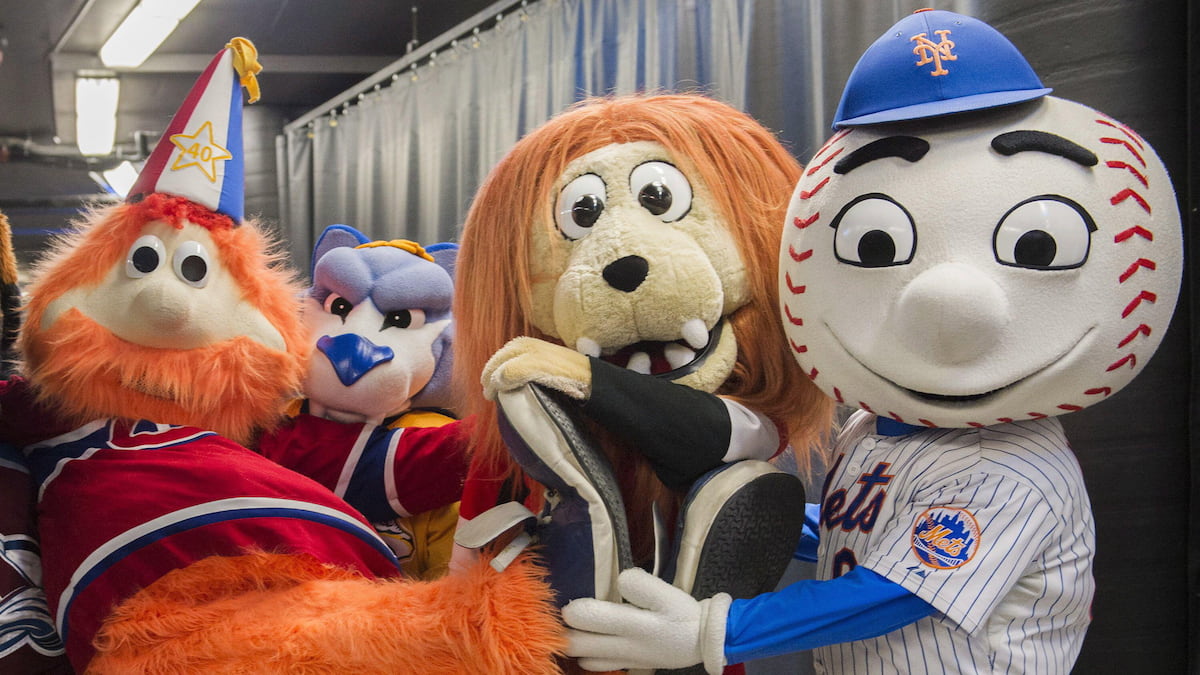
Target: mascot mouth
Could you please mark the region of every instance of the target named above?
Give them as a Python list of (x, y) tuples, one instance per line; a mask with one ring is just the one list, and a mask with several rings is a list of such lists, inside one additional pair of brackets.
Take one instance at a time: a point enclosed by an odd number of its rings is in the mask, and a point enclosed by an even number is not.
[(669, 380), (676, 380), (694, 372), (703, 366), (718, 344), (725, 324), (723, 318), (709, 332), (698, 318), (685, 323), (682, 332), (685, 337), (672, 341), (640, 341), (626, 346), (611, 354), (597, 354), (598, 348), (579, 351), (623, 368)]
[(916, 398), (935, 404), (946, 404), (950, 405), (975, 403), (1011, 389), (1036, 377), (1053, 366), (1071, 358), (1074, 353), (1082, 346), (1095, 329), (1095, 325), (1090, 327), (1070, 346), (1020, 377), (1000, 386), (981, 393), (955, 395), (926, 392), (906, 387), (884, 376), (866, 364), (846, 347), (835, 332), (825, 323), (826, 329), (842, 349), (850, 358), (877, 378)]

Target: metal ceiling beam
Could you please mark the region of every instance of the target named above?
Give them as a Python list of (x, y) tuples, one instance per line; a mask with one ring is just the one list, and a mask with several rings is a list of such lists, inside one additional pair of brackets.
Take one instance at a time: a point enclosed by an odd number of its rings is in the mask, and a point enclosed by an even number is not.
[[(50, 54), (52, 70), (57, 74), (83, 71), (106, 70), (118, 73), (143, 74), (197, 74), (203, 71), (215, 54), (153, 54), (138, 68), (107, 68), (96, 54), (60, 52)], [(283, 54), (268, 55), (259, 54), (259, 60), (269, 73), (298, 74), (316, 74), (375, 73), (395, 60), (391, 57), (349, 55), (337, 56), (326, 56)]]

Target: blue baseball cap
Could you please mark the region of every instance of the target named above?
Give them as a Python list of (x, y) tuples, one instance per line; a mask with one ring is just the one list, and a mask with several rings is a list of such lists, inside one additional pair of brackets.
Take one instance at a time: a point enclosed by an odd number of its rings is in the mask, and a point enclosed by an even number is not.
[(999, 32), (982, 21), (952, 12), (926, 9), (920, 10), (898, 22), (866, 50), (851, 73), (841, 98), (833, 126), (838, 128), (929, 117), (1001, 106), (1036, 99), (1053, 91), (1045, 87), (1021, 53)]

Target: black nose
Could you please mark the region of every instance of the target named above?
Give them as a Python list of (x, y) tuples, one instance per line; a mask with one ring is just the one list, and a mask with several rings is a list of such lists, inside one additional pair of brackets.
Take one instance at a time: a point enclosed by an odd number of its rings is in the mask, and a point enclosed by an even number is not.
[(625, 292), (631, 292), (639, 287), (647, 275), (649, 266), (647, 260), (639, 256), (629, 255), (614, 261), (606, 266), (601, 274), (609, 285), (618, 290)]

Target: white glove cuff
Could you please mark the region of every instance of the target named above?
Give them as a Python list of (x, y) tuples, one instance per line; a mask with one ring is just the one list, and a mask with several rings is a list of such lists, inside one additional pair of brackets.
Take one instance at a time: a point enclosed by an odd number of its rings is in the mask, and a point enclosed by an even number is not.
[(710, 675), (721, 675), (726, 664), (724, 649), (727, 616), (732, 599), (728, 593), (718, 593), (711, 598), (701, 601), (700, 653), (706, 672)]

